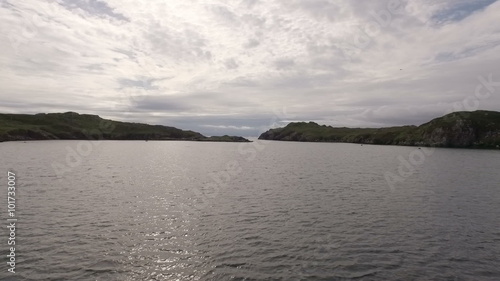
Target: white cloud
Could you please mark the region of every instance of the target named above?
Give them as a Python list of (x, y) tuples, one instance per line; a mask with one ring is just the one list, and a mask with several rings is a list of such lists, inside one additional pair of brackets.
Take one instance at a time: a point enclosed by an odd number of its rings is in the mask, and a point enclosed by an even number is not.
[[(438, 0), (396, 1), (333, 1), (325, 0), (303, 1), (169, 1), (93, 0), (89, 1), (39, 0), (18, 1), (4, 0), (0, 2), (0, 70), (0, 111), (25, 113), (73, 111), (97, 114), (116, 119), (176, 125), (188, 129), (198, 129), (204, 133), (220, 132), (257, 131), (268, 125), (275, 108), (287, 108), (295, 115), (294, 120), (309, 120), (342, 126), (375, 126), (398, 125), (410, 122), (417, 124), (445, 113), (454, 104), (473, 94), (480, 75), (493, 74), (494, 80), (499, 81), (500, 27), (497, 23), (500, 1), (482, 0), (471, 4), (467, 1)], [(478, 105), (480, 109), (500, 109), (499, 90)]]

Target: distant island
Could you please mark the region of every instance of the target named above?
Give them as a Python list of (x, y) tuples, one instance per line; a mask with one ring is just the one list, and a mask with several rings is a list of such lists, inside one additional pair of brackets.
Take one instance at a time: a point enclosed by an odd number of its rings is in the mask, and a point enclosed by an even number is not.
[(33, 115), (23, 114), (0, 114), (0, 141), (39, 140), (50, 140), (54, 139), (69, 140), (176, 140), (202, 141), (223, 142), (250, 142), (249, 140), (238, 136), (227, 136), (229, 135), (207, 137), (197, 132), (159, 125), (152, 125), (137, 123), (122, 122), (104, 119), (96, 115), (80, 114), (73, 112), (68, 112), (64, 113), (41, 113)]
[(405, 126), (381, 128), (357, 128), (333, 127), (310, 122), (293, 122), (282, 128), (271, 129), (261, 134), (259, 139), (270, 140), (312, 142), (338, 142), (368, 144), (391, 145), (420, 146), (467, 148), (500, 148), (500, 112), (479, 110), (472, 112), (454, 112), (426, 123), (419, 126)]

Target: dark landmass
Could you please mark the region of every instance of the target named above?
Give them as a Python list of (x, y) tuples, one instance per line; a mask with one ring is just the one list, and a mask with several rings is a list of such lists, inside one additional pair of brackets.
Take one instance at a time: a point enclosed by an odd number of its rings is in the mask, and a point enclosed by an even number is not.
[(33, 115), (23, 114), (0, 114), (0, 141), (37, 140), (49, 140), (53, 139), (74, 140), (178, 140), (201, 141), (226, 142), (248, 142), (250, 141), (242, 137), (230, 136), (220, 136), (206, 137), (197, 132), (182, 130), (177, 128), (159, 125), (152, 125), (137, 123), (122, 122), (104, 119), (96, 115), (80, 114), (73, 112), (68, 112), (64, 113), (42, 113)]
[(231, 136), (225, 135), (223, 136), (215, 136), (207, 137), (200, 139), (196, 139), (199, 141), (204, 141), (223, 142), (251, 142), (251, 141), (245, 138), (238, 136)]
[(291, 123), (282, 128), (271, 129), (260, 135), (259, 139), (270, 140), (314, 142), (339, 142), (369, 144), (390, 145), (422, 146), (468, 148), (500, 148), (500, 112), (481, 110), (472, 112), (454, 112), (419, 126), (407, 126), (380, 128), (359, 128), (333, 127), (310, 122), (299, 122)]

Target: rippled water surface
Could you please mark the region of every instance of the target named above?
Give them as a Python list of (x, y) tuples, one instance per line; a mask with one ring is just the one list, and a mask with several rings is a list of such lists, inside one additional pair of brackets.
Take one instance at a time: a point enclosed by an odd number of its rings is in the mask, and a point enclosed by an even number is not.
[[(348, 144), (302, 143), (260, 141), (249, 144), (227, 143), (112, 141), (96, 142), (66, 141), (0, 143), (2, 201), (6, 207), (7, 170), (12, 169), (18, 176), (17, 208), (18, 222), (16, 275), (7, 274), (6, 257), (8, 232), (3, 226), (3, 263), (0, 280), (455, 280), (500, 280), (500, 151), (437, 149), (430, 151), (409, 147), (377, 146)], [(5, 225), (7, 216), (5, 208), (0, 208)]]

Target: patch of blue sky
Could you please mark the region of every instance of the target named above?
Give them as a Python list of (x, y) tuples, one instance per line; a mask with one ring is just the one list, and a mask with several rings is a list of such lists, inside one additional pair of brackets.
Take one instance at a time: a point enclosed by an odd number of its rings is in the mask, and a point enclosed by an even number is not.
[(446, 23), (460, 21), (466, 18), (475, 12), (484, 9), (498, 0), (476, 0), (474, 1), (458, 1), (449, 7), (440, 11), (431, 17), (434, 23), (440, 24), (444, 24)]

